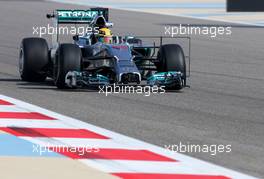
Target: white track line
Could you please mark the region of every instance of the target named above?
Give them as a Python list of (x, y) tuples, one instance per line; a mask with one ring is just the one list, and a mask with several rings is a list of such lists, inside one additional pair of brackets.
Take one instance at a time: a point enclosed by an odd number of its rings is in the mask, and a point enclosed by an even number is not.
[(39, 128), (59, 128), (72, 129), (76, 129), (76, 126), (71, 126), (68, 124), (63, 123), (62, 121), (56, 120), (48, 121), (50, 120), (42, 120), (24, 119), (1, 119), (0, 122), (0, 127), (14, 127)]
[(198, 170), (200, 169), (195, 170), (189, 166), (179, 162), (162, 162), (144, 161), (140, 161), (120, 160), (84, 160), (81, 162), (89, 164), (91, 163), (94, 165), (98, 165), (98, 169), (103, 167), (103, 171), (109, 173), (154, 173), (159, 174), (157, 173), (168, 174), (194, 174), (194, 173), (198, 175), (219, 175), (218, 171), (214, 171)]
[(18, 106), (10, 105), (0, 105), (0, 111), (3, 112), (31, 112), (31, 111), (26, 109), (17, 107)]

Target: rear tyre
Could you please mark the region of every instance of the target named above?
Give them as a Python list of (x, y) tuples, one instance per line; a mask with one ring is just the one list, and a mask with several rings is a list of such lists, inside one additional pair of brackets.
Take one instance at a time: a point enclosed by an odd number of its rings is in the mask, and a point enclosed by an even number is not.
[(81, 54), (81, 50), (77, 45), (73, 44), (61, 44), (58, 51), (58, 57), (56, 61), (55, 70), (54, 76), (55, 84), (59, 89), (63, 89), (70, 88), (65, 84), (65, 80), (66, 74), (70, 71), (80, 71), (81, 69), (81, 60), (82, 56)]
[(44, 70), (48, 63), (49, 62), (48, 47), (46, 40), (41, 38), (24, 38), (21, 43), (20, 49), (19, 60), (19, 72), (22, 80), (24, 81), (37, 82), (41, 82), (46, 80), (47, 74), (46, 70)]
[[(183, 50), (181, 46), (177, 44), (168, 44), (161, 46), (161, 47), (158, 52), (157, 57), (157, 61), (159, 61), (155, 64), (157, 68), (157, 71), (160, 72), (177, 71), (182, 73), (183, 75), (183, 82), (186, 83), (186, 65), (185, 58)], [(177, 87), (174, 88), (180, 89), (183, 87), (181, 86)]]

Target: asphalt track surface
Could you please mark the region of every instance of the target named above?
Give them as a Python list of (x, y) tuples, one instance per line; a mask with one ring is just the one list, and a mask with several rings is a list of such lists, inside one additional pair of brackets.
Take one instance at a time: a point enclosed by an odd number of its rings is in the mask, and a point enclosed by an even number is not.
[[(264, 32), (262, 28), (233, 25), (232, 36), (228, 36), (214, 39), (204, 36), (192, 36), (192, 75), (190, 81), (191, 88), (184, 89), (181, 93), (172, 92), (146, 97), (139, 94), (112, 94), (106, 97), (105, 95), (92, 90), (62, 91), (56, 89), (50, 80), (44, 84), (22, 82), (19, 77), (17, 68), (18, 58), (18, 48), (22, 37), (32, 36), (32, 26), (45, 25), (49, 22), (45, 18), (45, 14), (57, 8), (84, 8), (79, 6), (66, 5), (53, 3), (29, 1), (0, 1), (0, 93), (73, 117), (92, 124), (161, 146), (180, 143), (201, 144), (217, 144), (232, 145), (232, 153), (219, 153), (214, 156), (207, 153), (185, 153), (188, 155), (248, 174), (259, 177), (264, 177), (263, 161), (264, 157), (264, 61), (263, 54)], [(164, 31), (164, 24), (198, 24), (205, 25), (220, 24), (216, 22), (185, 18), (131, 12), (116, 10), (110, 10), (111, 19), (115, 24), (113, 31), (117, 34), (156, 35), (162, 35)]]

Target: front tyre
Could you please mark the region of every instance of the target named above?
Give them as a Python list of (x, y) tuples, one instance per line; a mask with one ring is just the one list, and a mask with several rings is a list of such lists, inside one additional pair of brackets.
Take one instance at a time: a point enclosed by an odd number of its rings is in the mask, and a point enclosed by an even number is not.
[(66, 85), (65, 80), (66, 74), (70, 71), (80, 71), (81, 69), (81, 60), (82, 56), (81, 54), (81, 50), (77, 45), (73, 44), (61, 44), (58, 51), (58, 57), (56, 61), (55, 67), (55, 71), (54, 76), (55, 84), (59, 89), (63, 89), (70, 88)]
[[(157, 56), (157, 60), (158, 62), (156, 63), (157, 71), (160, 72), (166, 72), (173, 71), (180, 72), (183, 74), (182, 78), (184, 85), (186, 82), (186, 67), (185, 56), (183, 50), (181, 46), (177, 44), (165, 44), (167, 45), (162, 45), (159, 50)], [(182, 84), (178, 84), (180, 85), (173, 87), (177, 90), (179, 90), (182, 88)]]

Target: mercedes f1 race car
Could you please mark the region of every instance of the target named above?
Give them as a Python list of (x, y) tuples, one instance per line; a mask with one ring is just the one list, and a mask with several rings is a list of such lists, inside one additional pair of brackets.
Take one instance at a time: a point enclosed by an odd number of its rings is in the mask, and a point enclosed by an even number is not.
[[(169, 37), (150, 37), (114, 36), (106, 30), (114, 25), (108, 21), (108, 9), (104, 8), (92, 8), (88, 10), (57, 10), (51, 14), (47, 14), (47, 18), (53, 19), (56, 29), (61, 24), (85, 24), (97, 30), (82, 35), (74, 34), (72, 43), (59, 43), (59, 33), (52, 35), (52, 44), (50, 49), (45, 39), (41, 38), (23, 38), (21, 45), (19, 59), (19, 72), (23, 81), (38, 82), (43, 82), (48, 77), (53, 79), (55, 84), (59, 89), (72, 88), (117, 84), (122, 85), (124, 84), (131, 85), (135, 84), (164, 86), (165, 88), (179, 90), (186, 86), (186, 78), (189, 76), (188, 71), (190, 64), (185, 61), (186, 57), (190, 58), (190, 50), (189, 55), (185, 56), (182, 47), (178, 44), (163, 44), (164, 39)], [(143, 39), (152, 39), (155, 38), (159, 40), (159, 44), (148, 42), (144, 44)], [(100, 40), (100, 32), (104, 27), (103, 38), (107, 35), (112, 38)], [(190, 42), (190, 38), (186, 37)]]

